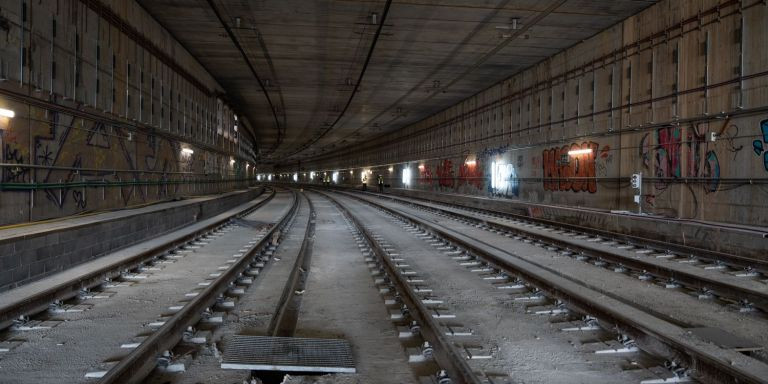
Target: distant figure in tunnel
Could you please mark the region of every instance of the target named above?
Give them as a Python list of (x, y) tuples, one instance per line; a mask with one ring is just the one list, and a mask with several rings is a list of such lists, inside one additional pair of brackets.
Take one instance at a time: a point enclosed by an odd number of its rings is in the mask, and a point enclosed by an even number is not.
[(379, 188), (379, 192), (382, 193), (384, 192), (384, 182), (383, 178), (381, 174), (379, 174), (377, 178), (378, 188)]

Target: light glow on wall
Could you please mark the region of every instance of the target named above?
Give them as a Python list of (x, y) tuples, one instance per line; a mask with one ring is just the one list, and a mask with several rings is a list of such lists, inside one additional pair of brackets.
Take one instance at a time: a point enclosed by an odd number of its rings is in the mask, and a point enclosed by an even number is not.
[(272, 181), (272, 175), (270, 175), (272, 174), (268, 175), (268, 181)]
[(313, 171), (311, 171), (310, 174), (310, 180), (314, 180), (315, 176), (315, 172)]
[(298, 173), (294, 173), (293, 176), (293, 178), (294, 182), (298, 182)]
[(334, 184), (337, 184), (338, 182), (339, 177), (339, 173), (338, 171), (334, 171), (332, 175), (332, 180)]
[(403, 185), (408, 186), (411, 184), (411, 172), (410, 168), (407, 167), (402, 170), (402, 180), (401, 180)]
[(492, 179), (492, 189), (497, 190), (503, 189), (506, 187), (506, 183), (503, 171), (506, 169), (506, 164), (494, 162), (493, 161), (491, 165)]
[(571, 156), (581, 155), (586, 154), (591, 154), (593, 150), (591, 149), (593, 148), (588, 148), (584, 149), (572, 150), (568, 151), (568, 155)]
[(492, 179), (492, 188), (495, 193), (500, 193), (507, 195), (512, 190), (517, 190), (517, 182), (514, 166), (511, 164), (493, 162), (491, 165)]
[(420, 164), (418, 167), (419, 170), (423, 170), (425, 169), (425, 165), (424, 164)]
[(394, 170), (394, 167), (392, 166), (391, 165), (388, 169), (388, 170), (391, 174)]

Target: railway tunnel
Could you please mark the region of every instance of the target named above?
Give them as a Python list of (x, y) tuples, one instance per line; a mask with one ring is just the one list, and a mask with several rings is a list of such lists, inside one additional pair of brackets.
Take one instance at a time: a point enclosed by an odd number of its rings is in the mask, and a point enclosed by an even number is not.
[(763, 0), (56, 0), (0, 0), (0, 383), (437, 383), (768, 383), (768, 343), (768, 4)]

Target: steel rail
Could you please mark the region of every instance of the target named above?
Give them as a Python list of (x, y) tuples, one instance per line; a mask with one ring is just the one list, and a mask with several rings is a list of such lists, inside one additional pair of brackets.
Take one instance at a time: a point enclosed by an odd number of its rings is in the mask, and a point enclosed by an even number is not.
[[(656, 276), (667, 279), (672, 279), (689, 287), (704, 290), (714, 291), (717, 295), (731, 299), (737, 302), (745, 299), (768, 313), (768, 291), (735, 284), (715, 278), (670, 267), (660, 263), (647, 262), (641, 258), (635, 258), (608, 251), (580, 241), (550, 236), (510, 225), (492, 222), (470, 215), (456, 212), (446, 209), (416, 203), (404, 199), (388, 197), (393, 200), (399, 200), (406, 203), (476, 222), (497, 230), (516, 233), (562, 249), (579, 253), (586, 256), (616, 263), (632, 269), (643, 270)], [(750, 266), (758, 265), (761, 272), (768, 271), (764, 263), (757, 263)], [(569, 225), (566, 228), (579, 232), (585, 232), (582, 228)], [(546, 225), (560, 226), (552, 222)], [(645, 246), (635, 241), (634, 245)], [(744, 279), (737, 277), (729, 277), (733, 279)], [(690, 255), (700, 257), (698, 253)], [(601, 234), (600, 236), (609, 237)]]
[[(295, 292), (305, 280), (310, 270), (309, 261), (311, 257), (314, 241), (316, 218), (316, 211), (310, 199), (304, 195), (310, 209), (307, 227), (305, 233), (302, 243), (292, 270), (286, 283), (274, 315), (270, 322), (267, 333), (272, 336), (287, 337), (293, 336), (296, 324), (296, 318), (291, 316), (291, 312), (299, 310), (292, 307), (294, 298), (301, 298), (295, 295)], [(300, 269), (305, 270), (302, 273)]]
[(120, 271), (134, 268), (151, 259), (156, 255), (164, 253), (190, 241), (215, 228), (222, 225), (234, 217), (241, 217), (267, 204), (275, 195), (274, 188), (266, 198), (245, 209), (227, 217), (217, 220), (194, 232), (147, 249), (137, 254), (81, 275), (73, 277), (67, 281), (50, 287), (33, 295), (0, 307), (0, 329), (6, 328), (21, 316), (38, 313), (47, 309), (52, 302), (59, 300), (66, 300), (78, 295), (81, 290), (97, 286), (102, 283), (108, 278), (119, 276)]
[(709, 382), (741, 384), (746, 383), (768, 383), (768, 365), (733, 350), (721, 348), (709, 342), (697, 339), (685, 329), (648, 313), (644, 310), (604, 295), (590, 287), (562, 276), (554, 271), (538, 265), (508, 251), (407, 213), (360, 197), (350, 193), (342, 194), (359, 200), (411, 222), (480, 257), (501, 270), (521, 277), (536, 287), (581, 312), (597, 317), (601, 324), (615, 324), (618, 329), (625, 330), (635, 336), (641, 349), (647, 350), (651, 354), (672, 356), (685, 360), (688, 366), (698, 374), (697, 379), (705, 379)]
[(208, 308), (214, 305), (218, 297), (226, 291), (230, 283), (236, 279), (247, 267), (257, 252), (266, 247), (272, 239), (273, 235), (282, 230), (297, 212), (298, 202), (297, 193), (292, 190), (292, 199), (291, 207), (277, 224), (268, 231), (265, 236), (234, 264), (176, 313), (160, 328), (145, 339), (142, 343), (110, 369), (99, 383), (105, 384), (120, 383), (140, 383), (157, 366), (157, 359), (164, 351), (169, 350), (181, 340), (187, 327), (199, 321), (203, 312)]
[(451, 378), (457, 384), (480, 384), (484, 382), (475, 374), (465, 358), (460, 355), (455, 349), (452, 342), (447, 339), (441, 329), (439, 322), (429, 315), (429, 310), (422, 302), (419, 296), (398, 271), (393, 262), (387, 255), (382, 246), (374, 240), (372, 235), (349, 210), (336, 199), (323, 192), (314, 190), (324, 196), (334, 204), (353, 224), (363, 235), (375, 255), (382, 263), (386, 269), (391, 281), (395, 283), (403, 301), (410, 310), (410, 314), (419, 322), (421, 335), (428, 341), (437, 347), (434, 352), (435, 359), (441, 368), (446, 370)]

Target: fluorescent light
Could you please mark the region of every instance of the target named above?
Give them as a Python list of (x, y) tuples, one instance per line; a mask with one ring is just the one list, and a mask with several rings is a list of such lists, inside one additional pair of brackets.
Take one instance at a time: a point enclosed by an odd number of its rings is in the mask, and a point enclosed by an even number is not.
[(10, 118), (14, 118), (15, 116), (15, 112), (12, 110), (0, 108), (0, 116)]
[(297, 182), (298, 180), (298, 173), (294, 173), (293, 178), (294, 182)]
[(585, 149), (573, 150), (568, 151), (568, 155), (572, 156), (584, 154), (588, 154), (592, 153), (593, 150), (590, 148)]
[(182, 148), (181, 151), (182, 153), (190, 155), (194, 153), (194, 151), (192, 149), (188, 148)]
[(338, 171), (334, 171), (332, 175), (332, 180), (334, 184), (338, 183), (339, 173)]

